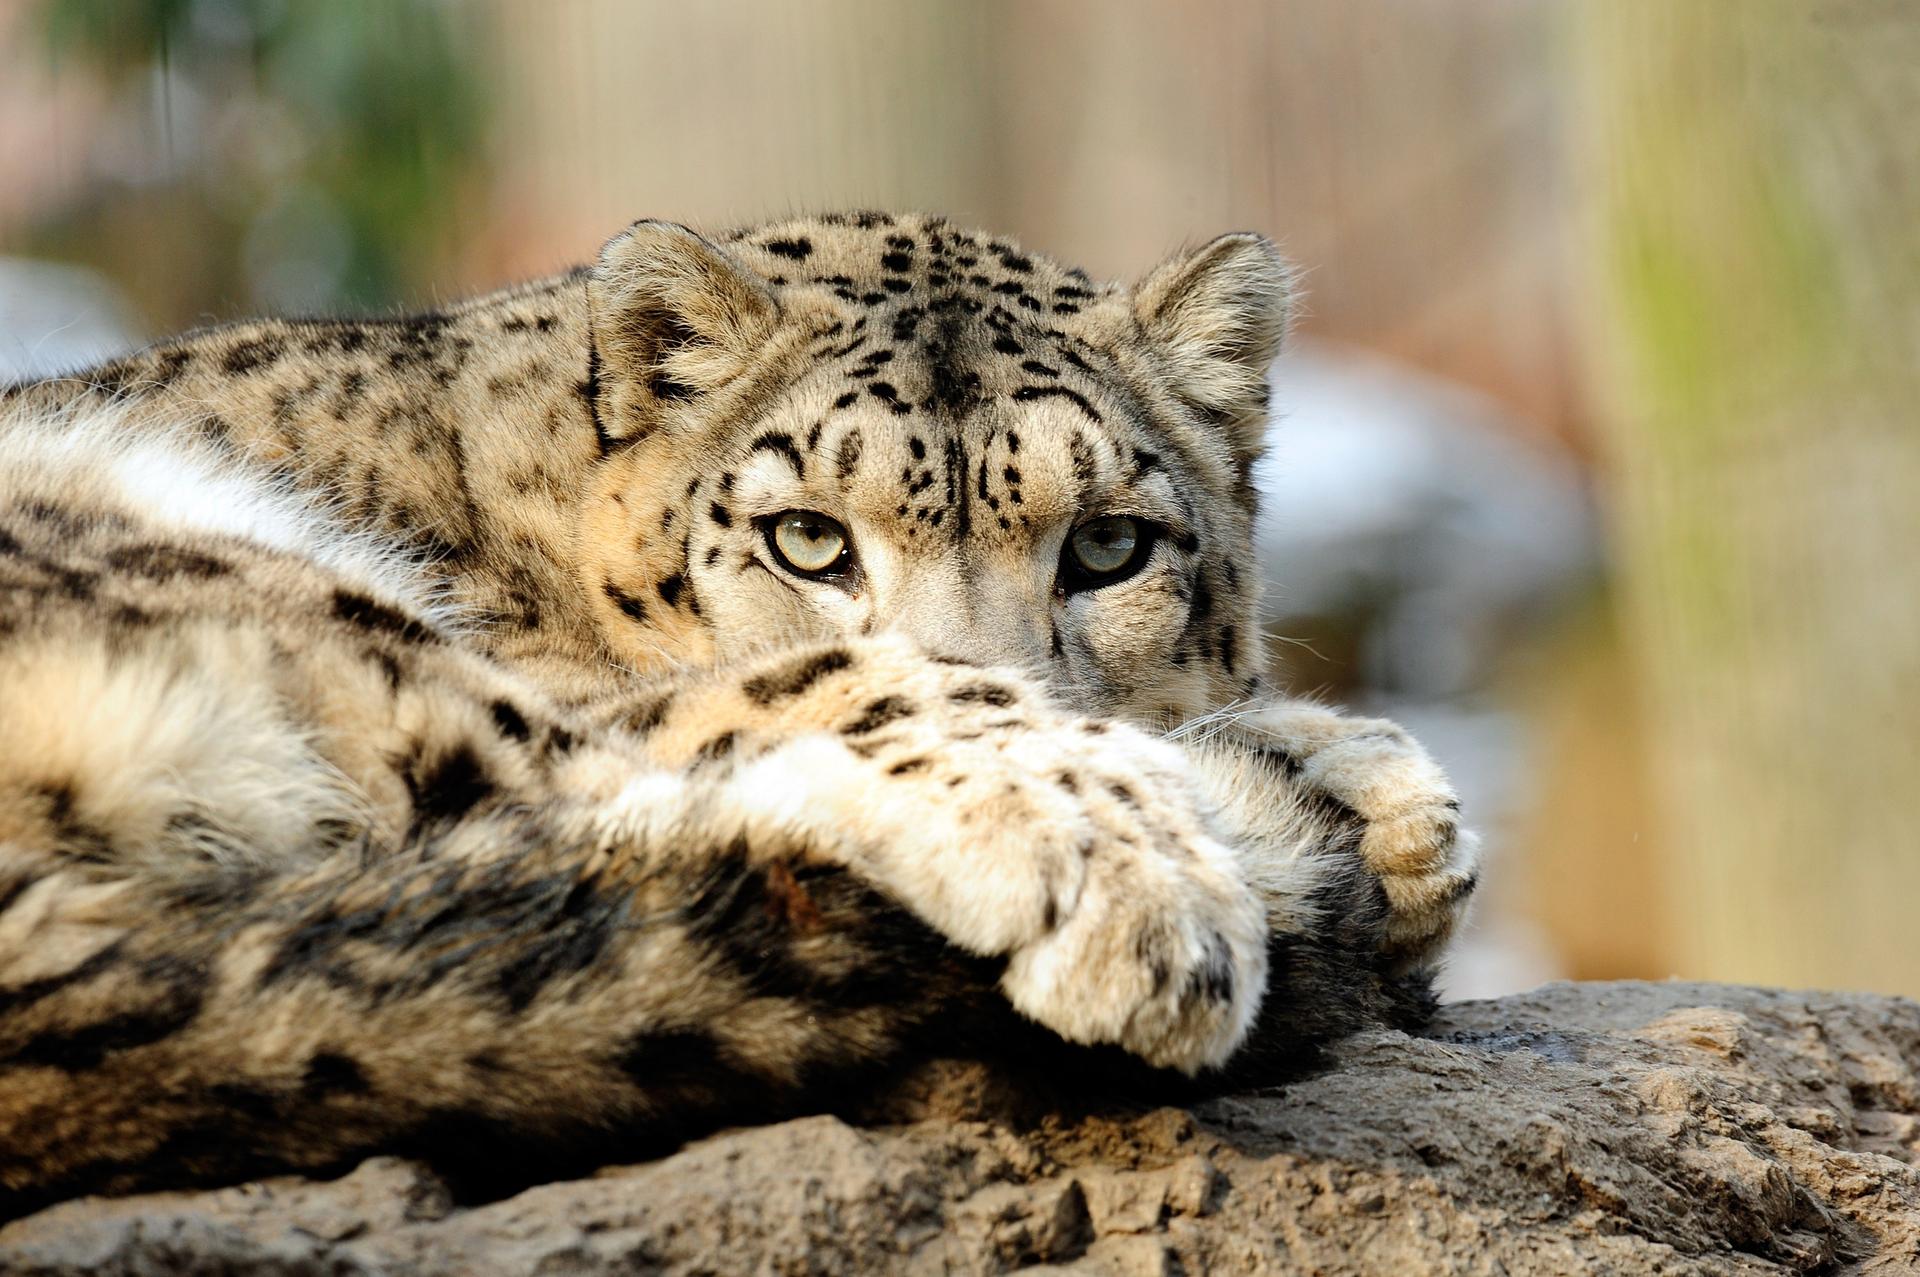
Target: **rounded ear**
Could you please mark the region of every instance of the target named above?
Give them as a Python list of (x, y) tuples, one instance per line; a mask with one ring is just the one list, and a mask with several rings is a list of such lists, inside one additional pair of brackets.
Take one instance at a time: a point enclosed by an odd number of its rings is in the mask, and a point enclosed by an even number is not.
[(671, 410), (717, 392), (741, 375), (776, 327), (780, 308), (766, 282), (722, 250), (683, 225), (643, 219), (606, 245), (590, 277), (587, 292), (594, 362), (589, 375), (605, 452), (617, 450), (644, 436)]
[(1295, 298), (1295, 273), (1270, 240), (1254, 233), (1225, 234), (1158, 267), (1134, 289), (1134, 316), (1172, 371), (1175, 393), (1225, 430), (1236, 456), (1246, 460), (1259, 453), (1266, 433), (1268, 368), (1284, 341)]

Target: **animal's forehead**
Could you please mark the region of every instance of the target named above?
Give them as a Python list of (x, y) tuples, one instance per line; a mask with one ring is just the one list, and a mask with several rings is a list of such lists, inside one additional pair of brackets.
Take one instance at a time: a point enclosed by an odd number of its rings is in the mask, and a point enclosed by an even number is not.
[(989, 403), (1054, 400), (1099, 426), (1114, 408), (1115, 366), (1083, 317), (1117, 290), (1092, 283), (1084, 273), (1022, 251), (1008, 241), (954, 228), (940, 219), (871, 213), (784, 223), (735, 233), (729, 246), (742, 263), (764, 274), (776, 289), (825, 291), (837, 299), (837, 318), (818, 324), (808, 380), (845, 380), (834, 396), (870, 397), (901, 417), (929, 416), (957, 423)]
[(852, 305), (898, 310), (909, 304), (982, 316), (994, 302), (1020, 319), (1041, 326), (1069, 325), (1090, 300), (1113, 290), (1093, 283), (1084, 272), (1023, 251), (1011, 241), (952, 226), (938, 217), (867, 212), (829, 215), (734, 231), (723, 237), (734, 254), (777, 286), (821, 286)]
[(1120, 291), (1005, 241), (953, 227), (936, 218), (854, 214), (756, 228), (727, 237), (728, 251), (780, 290), (820, 290), (838, 299), (815, 333), (807, 369), (790, 392), (797, 418), (772, 435), (756, 432), (753, 447), (796, 450), (795, 476), (827, 485), (898, 521), (907, 537), (1022, 534), (1065, 516), (1119, 485), (1136, 486), (1177, 459), (1142, 407), (1105, 340), (1098, 309)]

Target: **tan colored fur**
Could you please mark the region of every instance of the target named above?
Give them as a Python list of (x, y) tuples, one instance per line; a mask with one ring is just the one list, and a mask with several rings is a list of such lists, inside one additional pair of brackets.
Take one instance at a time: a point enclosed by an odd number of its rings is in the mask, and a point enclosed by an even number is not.
[[(1117, 1045), (1155, 1065), (1192, 1071), (1224, 1063), (1250, 1034), (1306, 1043), (1408, 1005), (1472, 891), (1472, 849), (1438, 769), (1398, 728), (1271, 698), (1253, 608), (1251, 467), (1264, 423), (1265, 373), (1291, 304), (1287, 268), (1259, 237), (1225, 236), (1124, 290), (934, 219), (856, 213), (704, 237), (665, 223), (636, 223), (590, 269), (405, 320), (253, 322), (190, 334), (74, 378), (13, 388), (0, 406), (0, 1187), (25, 1196), (218, 1178), (390, 1148), (457, 1157), (469, 1144), (549, 1160), (614, 1155), (709, 1123), (830, 1102), (833, 1087), (918, 1049), (987, 1049), (971, 1028), (1011, 1009), (1073, 1043)], [(1059, 564), (1071, 529), (1098, 513), (1124, 513), (1164, 530), (1137, 574), (1099, 589), (1068, 589)], [(800, 508), (846, 525), (856, 569), (829, 581), (800, 578), (771, 557), (766, 521)]]

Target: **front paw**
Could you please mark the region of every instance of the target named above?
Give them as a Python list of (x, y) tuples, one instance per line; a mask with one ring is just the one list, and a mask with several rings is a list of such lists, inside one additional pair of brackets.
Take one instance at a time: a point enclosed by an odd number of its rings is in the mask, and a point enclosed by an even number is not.
[(1346, 717), (1311, 705), (1275, 706), (1241, 718), (1235, 727), (1252, 732), (1258, 746), (1280, 758), (1292, 783), (1328, 799), (1361, 822), (1358, 850), (1362, 865), (1378, 881), (1389, 905), (1381, 954), (1397, 969), (1412, 970), (1432, 965), (1463, 921), (1478, 880), (1478, 837), (1460, 825), (1457, 795), (1436, 762), (1406, 731), (1388, 720)]
[(847, 865), (969, 952), (1007, 958), (1002, 989), (1016, 1008), (1070, 1041), (1117, 1044), (1155, 1065), (1191, 1071), (1223, 1061), (1243, 1040), (1258, 1009), (1266, 978), (1266, 913), (1229, 850), (1207, 834), (1190, 765), (1178, 749), (1130, 728), (1078, 719), (1055, 708), (1042, 693), (1005, 672), (930, 663), (888, 644), (855, 648), (850, 661), (808, 691), (814, 704), (783, 710), (784, 724), (811, 727), (802, 735), (741, 745), (724, 780), (726, 805), (756, 826), (780, 831)]

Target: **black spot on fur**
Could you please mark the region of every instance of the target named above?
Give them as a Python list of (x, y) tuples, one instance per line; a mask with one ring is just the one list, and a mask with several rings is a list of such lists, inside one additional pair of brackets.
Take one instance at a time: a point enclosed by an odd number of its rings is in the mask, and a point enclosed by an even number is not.
[(629, 594), (611, 580), (603, 581), (602, 592), (616, 607), (624, 615), (634, 622), (644, 624), (647, 618), (643, 601)]
[(227, 375), (240, 376), (256, 372), (272, 366), (285, 354), (282, 342), (268, 338), (257, 338), (240, 341), (228, 352), (223, 361), (222, 368)]
[(644, 1031), (630, 1039), (620, 1055), (616, 1065), (637, 1086), (650, 1093), (684, 1086), (709, 1087), (719, 1082), (726, 1066), (721, 1046), (712, 1035), (697, 1029)]
[(807, 655), (785, 667), (749, 678), (741, 686), (746, 695), (757, 704), (765, 705), (802, 694), (823, 678), (851, 667), (854, 660), (845, 649), (833, 648)]
[(393, 635), (411, 642), (433, 642), (439, 636), (416, 619), (360, 593), (342, 589), (334, 591), (332, 609), (336, 617), (365, 630)]
[(656, 373), (648, 379), (648, 388), (655, 398), (669, 402), (685, 402), (698, 397), (700, 392), (690, 385), (673, 379), (661, 373)]
[(843, 479), (850, 477), (858, 466), (863, 451), (863, 438), (859, 431), (853, 430), (843, 437), (836, 451), (835, 460), (836, 478)]
[(1045, 386), (1027, 385), (1016, 389), (1011, 396), (1014, 400), (1024, 402), (1050, 398), (1063, 398), (1072, 403), (1097, 424), (1105, 420), (1088, 400), (1078, 392), (1063, 386)]
[(859, 398), (859, 391), (847, 391), (836, 398), (833, 405), (834, 409), (842, 409), (852, 406)]
[(495, 787), (482, 762), (469, 745), (462, 744), (443, 756), (429, 769), (416, 777), (408, 778), (417, 821), (461, 818), (494, 793)]
[(656, 586), (656, 591), (662, 601), (670, 608), (676, 607), (685, 584), (684, 576), (678, 572), (661, 579)]
[[(204, 973), (181, 965), (154, 963), (144, 972), (158, 984), (139, 1009), (125, 1011), (69, 1028), (53, 1028), (28, 1038), (7, 1054), (7, 1064), (48, 1067), (74, 1072), (98, 1067), (109, 1054), (149, 1045), (185, 1029), (199, 1013), (202, 1004)], [(76, 971), (61, 982), (72, 983), (80, 974)]]
[(766, 250), (778, 256), (794, 260), (803, 260), (811, 255), (813, 248), (810, 240), (804, 237), (793, 239), (778, 239), (767, 242), (764, 246)]
[(200, 579), (211, 579), (232, 571), (229, 564), (220, 559), (188, 549), (157, 543), (118, 547), (106, 555), (106, 561), (110, 567), (153, 580), (162, 581), (182, 576)]
[(998, 708), (1005, 708), (1014, 704), (1017, 698), (1012, 691), (1006, 688), (990, 684), (974, 684), (956, 690), (949, 694), (949, 700), (957, 704), (979, 703)]
[(671, 695), (657, 697), (637, 705), (619, 720), (619, 726), (637, 735), (644, 735), (657, 728), (664, 719), (672, 701)]
[(501, 732), (509, 738), (519, 741), (530, 740), (531, 730), (526, 718), (507, 700), (499, 699), (492, 702), (489, 708), (492, 719)]
[(310, 1060), (302, 1078), (301, 1089), (308, 1098), (320, 1099), (335, 1095), (363, 1094), (371, 1090), (371, 1084), (360, 1066), (350, 1057), (335, 1052), (318, 1052)]
[(599, 893), (590, 882), (562, 878), (512, 886), (484, 904), (510, 917), (523, 916), (538, 920), (540, 939), (503, 964), (497, 972), (497, 987), (512, 1013), (524, 1011), (547, 985), (557, 979), (586, 970), (598, 960), (617, 931), (627, 925), (628, 902), (624, 896)]
[(912, 716), (915, 711), (911, 703), (900, 697), (886, 696), (869, 703), (858, 717), (842, 729), (843, 735), (854, 736), (869, 734), (890, 724)]
[(732, 522), (730, 511), (725, 506), (718, 502), (711, 503), (709, 514), (713, 522), (723, 527), (730, 527)]
[(749, 446), (749, 452), (768, 451), (785, 458), (794, 470), (797, 477), (805, 479), (805, 467), (804, 460), (790, 435), (783, 432), (766, 432), (756, 437)]

